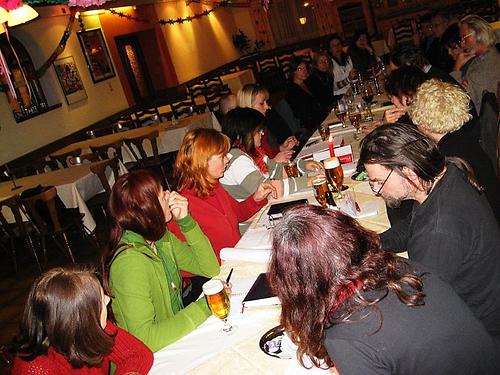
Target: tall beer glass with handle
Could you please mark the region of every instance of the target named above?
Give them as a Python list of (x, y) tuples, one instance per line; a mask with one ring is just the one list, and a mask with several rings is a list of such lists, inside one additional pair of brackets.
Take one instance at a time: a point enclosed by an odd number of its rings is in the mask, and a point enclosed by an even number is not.
[(213, 279), (203, 284), (203, 291), (208, 305), (213, 315), (222, 320), (224, 324), (222, 331), (227, 333), (231, 331), (232, 327), (227, 321), (228, 316), (230, 311), (230, 300), (225, 290), (224, 285), (222, 281), (218, 279)]
[(337, 194), (336, 197), (340, 199), (342, 196), (342, 188), (343, 180), (344, 176), (342, 167), (338, 158), (336, 157), (331, 157), (323, 161), (325, 169), (325, 174), (329, 183), (333, 187)]

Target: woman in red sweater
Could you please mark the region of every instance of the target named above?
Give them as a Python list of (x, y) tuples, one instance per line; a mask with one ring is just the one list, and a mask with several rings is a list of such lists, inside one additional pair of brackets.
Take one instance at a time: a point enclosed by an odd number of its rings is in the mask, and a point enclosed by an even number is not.
[(70, 374), (107, 375), (111, 361), (116, 367), (115, 375), (132, 373), (147, 374), (153, 363), (153, 354), (141, 341), (107, 320), (107, 305), (110, 299), (104, 292), (95, 274), (88, 270), (55, 268), (45, 273), (34, 282), (29, 294), (20, 328), (20, 335), (14, 339), (11, 348), (16, 355), (12, 374), (31, 374), (35, 375)]
[[(189, 201), (190, 212), (210, 241), (220, 264), (220, 249), (227, 247), (234, 247), (241, 237), (238, 224), (250, 218), (262, 207), (267, 203), (267, 197), (271, 194), (276, 197), (276, 189), (269, 183), (260, 183), (255, 193), (242, 202), (238, 202), (227, 193), (219, 182), (228, 164), (227, 154), (230, 149), (230, 142), (227, 136), (214, 129), (199, 128), (189, 131), (185, 136), (175, 161), (174, 172), (178, 180), (177, 190)], [(169, 223), (168, 228), (183, 240), (181, 232), (175, 223)]]

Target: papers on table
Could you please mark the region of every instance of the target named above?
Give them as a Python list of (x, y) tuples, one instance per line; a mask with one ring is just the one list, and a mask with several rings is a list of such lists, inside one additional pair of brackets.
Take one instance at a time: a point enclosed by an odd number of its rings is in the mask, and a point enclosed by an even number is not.
[[(233, 248), (225, 248), (221, 250), (220, 255), (221, 260), (226, 261), (238, 261), (256, 263), (268, 263), (270, 259), (271, 253), (271, 249), (255, 249)], [(270, 247), (270, 242), (265, 245)]]

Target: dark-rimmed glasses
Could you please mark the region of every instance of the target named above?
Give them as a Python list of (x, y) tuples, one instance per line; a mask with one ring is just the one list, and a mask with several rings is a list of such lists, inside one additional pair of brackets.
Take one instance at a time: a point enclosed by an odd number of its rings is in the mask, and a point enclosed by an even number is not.
[(380, 181), (373, 181), (375, 182), (369, 181), (369, 182), (371, 190), (374, 192), (375, 196), (380, 196), (381, 192), (391, 175), (393, 171), (393, 169), (391, 169), (384, 181), (383, 181), (378, 189), (378, 190), (375, 191), (375, 183), (377, 183)]

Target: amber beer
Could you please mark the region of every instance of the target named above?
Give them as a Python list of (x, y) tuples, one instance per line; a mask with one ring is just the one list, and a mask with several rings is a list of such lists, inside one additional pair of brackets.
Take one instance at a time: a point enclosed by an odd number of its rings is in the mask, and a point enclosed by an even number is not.
[(314, 193), (316, 200), (322, 205), (320, 206), (326, 207), (326, 192), (329, 191), (328, 184), (325, 177), (319, 177), (313, 180), (313, 185)]
[(332, 157), (324, 160), (325, 174), (329, 183), (335, 188), (339, 195), (341, 195), (341, 192), (343, 180), (343, 170), (340, 163), (339, 159), (336, 157)]
[(361, 113), (358, 111), (354, 111), (356, 112), (350, 112), (349, 115), (349, 119), (354, 128), (357, 129), (360, 127), (361, 117)]
[(217, 279), (213, 279), (203, 284), (203, 292), (205, 295), (207, 303), (212, 313), (218, 318), (222, 320), (226, 320), (229, 314), (230, 310), (230, 301), (224, 288), (222, 281)]
[(285, 170), (289, 178), (290, 177), (299, 177), (299, 171), (298, 169), (296, 160), (292, 160), (290, 161), (284, 165)]

